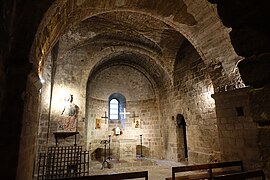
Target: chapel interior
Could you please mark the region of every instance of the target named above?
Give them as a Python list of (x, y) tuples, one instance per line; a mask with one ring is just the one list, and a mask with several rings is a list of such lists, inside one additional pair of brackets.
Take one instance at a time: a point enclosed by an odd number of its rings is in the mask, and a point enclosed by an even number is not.
[[(0, 70), (1, 170), (0, 179), (13, 180), (31, 180), (37, 178), (42, 153), (47, 152), (50, 147), (81, 147), (91, 162), (100, 168), (105, 155), (110, 157), (111, 162), (131, 162), (135, 159), (141, 158), (193, 164), (241, 160), (247, 170), (262, 169), (270, 180), (270, 26), (270, 2), (266, 0), (91, 0), (44, 0), (40, 1), (22, 0), (3, 0), (0, 4), (1, 11), (0, 24)], [(104, 150), (105, 145), (108, 151)]]

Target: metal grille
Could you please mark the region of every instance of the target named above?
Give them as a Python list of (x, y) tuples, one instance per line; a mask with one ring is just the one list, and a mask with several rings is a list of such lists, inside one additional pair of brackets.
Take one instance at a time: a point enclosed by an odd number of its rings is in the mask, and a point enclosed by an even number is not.
[(40, 153), (39, 155), (38, 174), (38, 180), (51, 179), (55, 179), (65, 177), (75, 177), (84, 176), (88, 175), (89, 169), (89, 152), (87, 151), (82, 151), (82, 146), (65, 146), (61, 147), (49, 147), (47, 153)]

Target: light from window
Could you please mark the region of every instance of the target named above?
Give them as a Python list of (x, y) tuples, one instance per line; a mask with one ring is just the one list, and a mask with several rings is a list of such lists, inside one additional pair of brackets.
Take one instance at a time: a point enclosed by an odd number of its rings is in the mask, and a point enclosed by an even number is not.
[(110, 119), (114, 119), (114, 120), (118, 119), (119, 115), (119, 103), (117, 99), (111, 99), (110, 104)]

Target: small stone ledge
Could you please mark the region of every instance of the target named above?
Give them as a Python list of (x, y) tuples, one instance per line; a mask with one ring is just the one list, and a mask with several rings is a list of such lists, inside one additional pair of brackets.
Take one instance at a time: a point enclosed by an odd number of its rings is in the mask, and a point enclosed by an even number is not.
[(246, 87), (242, 88), (230, 90), (219, 92), (217, 92), (211, 95), (212, 98), (216, 100), (222, 98), (220, 99), (226, 98), (239, 96), (248, 95), (248, 93), (253, 89), (250, 87)]
[(256, 88), (248, 87), (237, 89), (226, 91), (216, 93), (211, 95), (212, 98), (214, 98), (216, 102), (216, 105), (218, 108), (220, 103), (226, 106), (226, 102), (231, 102), (230, 105), (237, 102), (244, 100), (248, 103), (247, 105), (250, 110), (250, 115), (254, 122), (255, 122), (260, 126), (270, 126), (270, 115), (269, 111), (270, 103), (270, 96), (269, 92), (270, 88), (269, 86), (266, 86), (262, 88)]

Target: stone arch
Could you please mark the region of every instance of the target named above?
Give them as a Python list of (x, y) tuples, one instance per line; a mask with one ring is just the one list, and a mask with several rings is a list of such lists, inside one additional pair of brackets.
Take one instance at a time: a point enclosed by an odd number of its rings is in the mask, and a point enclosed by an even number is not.
[[(163, 67), (160, 62), (162, 61), (160, 56), (156, 53), (155, 52), (147, 51), (147, 49), (143, 49), (136, 47), (111, 47), (103, 49), (97, 53), (96, 52), (92, 58), (91, 56), (92, 62), (91, 60), (91, 65), (88, 65), (85, 70), (86, 73), (83, 73), (82, 80), (83, 80), (82, 85), (82, 89), (86, 89), (82, 93), (82, 97), (86, 97), (84, 96), (87, 95), (87, 83), (88, 85), (87, 79), (92, 76), (92, 71), (106, 61), (116, 57), (124, 53), (129, 53), (134, 54), (137, 56), (142, 56), (150, 60), (153, 66), (150, 67), (154, 70), (152, 70), (152, 76), (154, 73), (156, 78), (167, 79), (171, 87), (171, 76), (168, 71), (168, 70)], [(147, 76), (147, 77), (153, 86), (153, 87), (157, 101), (158, 101), (158, 97), (159, 95), (158, 90), (158, 86), (163, 86), (163, 88), (167, 88), (166, 84), (161, 83), (157, 84), (156, 82), (146, 70), (146, 68), (143, 68), (142, 65), (134, 64), (129, 64), (129, 66), (131, 66), (137, 69)], [(86, 104), (87, 104), (86, 99), (81, 98), (81, 105)], [(85, 113), (86, 109), (82, 109), (82, 116), (85, 116)], [(72, 51), (76, 49), (74, 48), (69, 51), (72, 53)], [(66, 56), (70, 56), (70, 53), (67, 53)], [(61, 58), (65, 59), (65, 56), (61, 56)], [(156, 71), (153, 67), (157, 67)], [(123, 62), (122, 62), (122, 64), (128, 64)], [(63, 62), (61, 59), (59, 62)]]
[[(178, 125), (177, 132), (177, 144), (178, 158), (179, 162), (183, 158), (182, 154), (184, 154), (184, 158), (188, 158), (188, 150), (187, 143), (186, 126), (186, 122), (184, 116), (181, 114), (177, 114), (176, 119), (177, 127)], [(183, 150), (184, 152), (184, 153), (182, 152)]]
[[(95, 77), (95, 74), (100, 72), (104, 69), (103, 68), (107, 69), (107, 67), (111, 67), (119, 65), (123, 65), (128, 66), (134, 69), (135, 69), (145, 76), (153, 85), (153, 89), (155, 90), (154, 95), (151, 99), (143, 99), (139, 101), (137, 101), (133, 99), (132, 100), (128, 102), (128, 95), (127, 98), (127, 102), (129, 106), (129, 108), (133, 108), (131, 112), (132, 113), (134, 109), (134, 104), (138, 103), (142, 104), (150, 102), (152, 106), (154, 102), (156, 107), (157, 107), (159, 102), (158, 101), (157, 86), (162, 84), (156, 84), (155, 79), (151, 78), (153, 76), (146, 71), (147, 67), (145, 67), (141, 64), (137, 64), (136, 65), (135, 60), (131, 60), (128, 62), (124, 62), (124, 60), (120, 58), (119, 62), (118, 60), (119, 56), (124, 53), (128, 54), (129, 53), (134, 56), (139, 56), (139, 58), (141, 58), (139, 53), (133, 51), (132, 52), (130, 48), (128, 52), (127, 49), (120, 51), (112, 51), (111, 52), (109, 48), (105, 50), (102, 51), (106, 52), (105, 54), (101, 52), (99, 53), (103, 55), (102, 57), (101, 57), (97, 55), (96, 59), (100, 59), (95, 64), (95, 66), (91, 67), (91, 72), (89, 69), (89, 74), (88, 79)], [(91, 107), (92, 103), (95, 103), (99, 105), (102, 109), (102, 114), (104, 114), (104, 109), (108, 108), (107, 107), (108, 102), (103, 98), (97, 99), (97, 101), (96, 102), (94, 98), (92, 98), (87, 95), (86, 105), (88, 110), (88, 107)], [(89, 111), (91, 113), (86, 113), (87, 118), (86, 122), (90, 122), (86, 126), (93, 129), (93, 125), (90, 124), (92, 119), (91, 116), (92, 114), (96, 114), (100, 113), (99, 110), (93, 110), (93, 113)], [(89, 133), (87, 136), (87, 141), (89, 142), (93, 140), (94, 138), (98, 138), (98, 136), (92, 135)], [(154, 65), (160, 68), (156, 70), (161, 72), (164, 73), (167, 78), (167, 80), (169, 80), (168, 75), (165, 74), (164, 69), (163, 69), (156, 64)], [(91, 81), (89, 80), (87, 83), (87, 92), (85, 93), (88, 93), (88, 89), (90, 86)], [(157, 134), (160, 133), (157, 129), (153, 131)], [(111, 133), (111, 127), (109, 123), (109, 130)], [(152, 64), (157, 62), (152, 60)], [(124, 127), (128, 124), (123, 123)], [(149, 56), (143, 55), (147, 58)], [(155, 110), (154, 106), (154, 110), (150, 110), (151, 112)], [(155, 118), (158, 120), (157, 115)], [(153, 74), (154, 72), (155, 71), (151, 72)], [(94, 96), (97, 97), (101, 97), (99, 96)], [(92, 86), (90, 87), (93, 87), (93, 83)], [(125, 95), (125, 93), (122, 94)], [(148, 120), (151, 121), (151, 119)], [(114, 92), (116, 91), (111, 91)], [(133, 93), (136, 94), (138, 93)], [(115, 124), (110, 124), (113, 125)]]
[[(152, 50), (147, 48), (143, 48), (139, 46), (133, 46), (129, 44), (121, 44), (123, 45), (119, 45), (111, 47), (107, 47), (103, 48), (91, 55), (91, 60), (87, 59), (86, 61), (91, 61), (87, 66), (86, 73), (84, 73), (85, 77), (82, 78), (84, 79), (88, 79), (96, 68), (100, 66), (100, 64), (101, 64), (110, 59), (115, 58), (122, 55), (123, 54), (132, 54), (142, 59), (142, 58), (150, 62), (153, 76), (156, 72), (155, 78), (157, 76), (163, 76), (162, 78), (168, 79), (169, 83), (170, 81), (170, 87), (172, 84), (172, 71), (171, 66), (173, 66), (172, 62), (169, 63), (172, 65), (166, 66), (163, 63), (165, 62), (164, 58), (160, 55), (159, 51)], [(60, 62), (64, 62), (65, 58), (67, 58), (77, 50), (81, 48), (84, 52), (88, 50), (83, 49), (94, 45), (92, 44), (86, 43), (82, 43), (82, 44), (74, 46), (69, 49), (62, 55), (58, 61)], [(141, 69), (142, 65), (138, 66), (138, 63), (134, 64), (134, 62), (132, 66), (133, 66), (143, 72), (152, 83), (156, 90), (156, 86), (154, 82), (150, 77), (145, 69), (147, 68), (142, 68)], [(87, 82), (83, 82), (84, 85), (87, 86)], [(146, 61), (144, 64), (148, 64)], [(156, 71), (155, 73), (153, 72)]]
[[(212, 5), (205, 0), (201, 0), (197, 2), (189, 1), (181, 1), (181, 8), (178, 1), (173, 1), (169, 3), (165, 0), (161, 0), (155, 3), (149, 3), (145, 0), (138, 2), (128, 0), (121, 3), (118, 1), (112, 1), (108, 2), (102, 1), (55, 1), (46, 14), (45, 19), (41, 22), (32, 47), (30, 58), (34, 63), (34, 65), (37, 69), (41, 70), (46, 56), (61, 34), (69, 27), (83, 20), (95, 15), (115, 11), (127, 11), (145, 14), (162, 21), (174, 28), (186, 37), (193, 45), (206, 63), (207, 64), (211, 64), (221, 63), (225, 73), (229, 74), (234, 65), (239, 59), (231, 46), (228, 33), (230, 31), (224, 27), (221, 22), (213, 5)], [(208, 13), (208, 18), (203, 18), (204, 13)], [(165, 8), (170, 9), (171, 13), (167, 12)], [(216, 36), (207, 36), (212, 33)], [(213, 33), (217, 31), (218, 29), (220, 33)], [(189, 5), (187, 9), (186, 3)], [(76, 14), (80, 14), (77, 16), (73, 16)]]
[[(158, 97), (158, 91), (157, 93), (158, 86), (163, 86), (162, 82), (158, 84), (152, 77), (151, 75), (154, 75), (155, 72), (157, 74), (153, 77), (156, 77), (156, 79), (161, 78), (167, 79), (170, 83), (170, 87), (172, 84), (172, 78), (168, 71), (160, 64), (160, 57), (156, 54), (147, 51), (143, 51), (140, 49), (128, 47), (116, 47), (114, 48), (107, 48), (94, 55), (93, 59), (99, 59), (95, 64), (93, 67), (92, 66), (87, 74), (88, 78), (86, 79), (90, 79), (97, 69), (98, 68), (111, 59), (116, 58), (122, 54), (124, 53), (128, 53), (132, 54), (136, 56), (141, 56), (145, 58), (147, 58), (151, 61), (152, 69), (152, 74), (150, 74), (146, 71), (146, 67), (142, 67), (144, 66), (139, 64), (133, 63), (134, 64), (121, 61), (121, 64), (124, 64), (132, 67), (142, 72), (152, 84), (155, 91), (155, 96)], [(86, 87), (88, 83), (89, 82), (86, 82)]]
[[(83, 80), (82, 85), (82, 89), (87, 89), (87, 86), (88, 82), (87, 81), (95, 69), (103, 63), (122, 54), (128, 53), (143, 57), (150, 60), (152, 65), (151, 67), (152, 71), (152, 75), (156, 75), (154, 76), (158, 78), (163, 78), (168, 80), (170, 87), (172, 84), (172, 78), (169, 72), (170, 70), (165, 68), (161, 63), (163, 61), (159, 54), (155, 52), (149, 51), (147, 49), (143, 49), (136, 47), (120, 46), (116, 46), (118, 47), (111, 47), (105, 48), (91, 56), (91, 65), (87, 65), (87, 67), (85, 70), (86, 73), (83, 73), (82, 80)], [(166, 86), (162, 83), (157, 84), (153, 78), (149, 75), (149, 71), (148, 73), (145, 68), (142, 68), (142, 65), (138, 66), (138, 64), (132, 64), (134, 65), (129, 64), (129, 66), (133, 66), (133, 67), (138, 69), (138, 70), (142, 71), (143, 74), (145, 74), (153, 86), (153, 88), (155, 91), (155, 96), (158, 97), (157, 85), (162, 86)], [(61, 56), (61, 61), (59, 58), (59, 62), (63, 62), (62, 59), (65, 59), (66, 56), (70, 56), (75, 49), (76, 51), (76, 48), (82, 48), (82, 46), (78, 47), (75, 47), (69, 50), (70, 51), (63, 56)], [(156, 71), (153, 67), (157, 67)], [(83, 45), (88, 47), (88, 44)], [(85, 104), (87, 102), (85, 102), (81, 104)]]
[[(175, 60), (173, 77), (174, 85), (173, 83), (175, 96), (174, 97), (174, 113), (177, 114), (181, 113), (183, 115), (177, 115), (176, 119), (185, 117), (186, 131), (186, 137), (188, 145), (188, 160), (196, 162), (198, 159), (194, 158), (206, 155), (210, 162), (213, 157), (219, 157), (214, 152), (219, 152), (219, 140), (217, 136), (216, 120), (215, 116), (211, 116), (211, 121), (209, 117), (211, 113), (215, 114), (215, 103), (211, 96), (214, 92), (211, 75), (205, 63), (196, 50), (188, 40), (185, 40), (180, 47)], [(184, 145), (184, 129), (179, 128), (182, 122), (176, 123), (176, 138), (175, 138), (177, 150), (177, 156), (178, 160), (186, 160), (187, 152), (186, 145)], [(211, 128), (212, 136), (204, 136), (200, 134), (207, 134)], [(198, 151), (201, 147), (205, 147), (206, 151)], [(215, 142), (215, 144), (210, 146), (208, 140), (211, 142)], [(195, 144), (189, 142), (200, 142), (200, 145)], [(208, 126), (202, 126), (205, 122)], [(212, 146), (214, 148), (208, 148)]]

